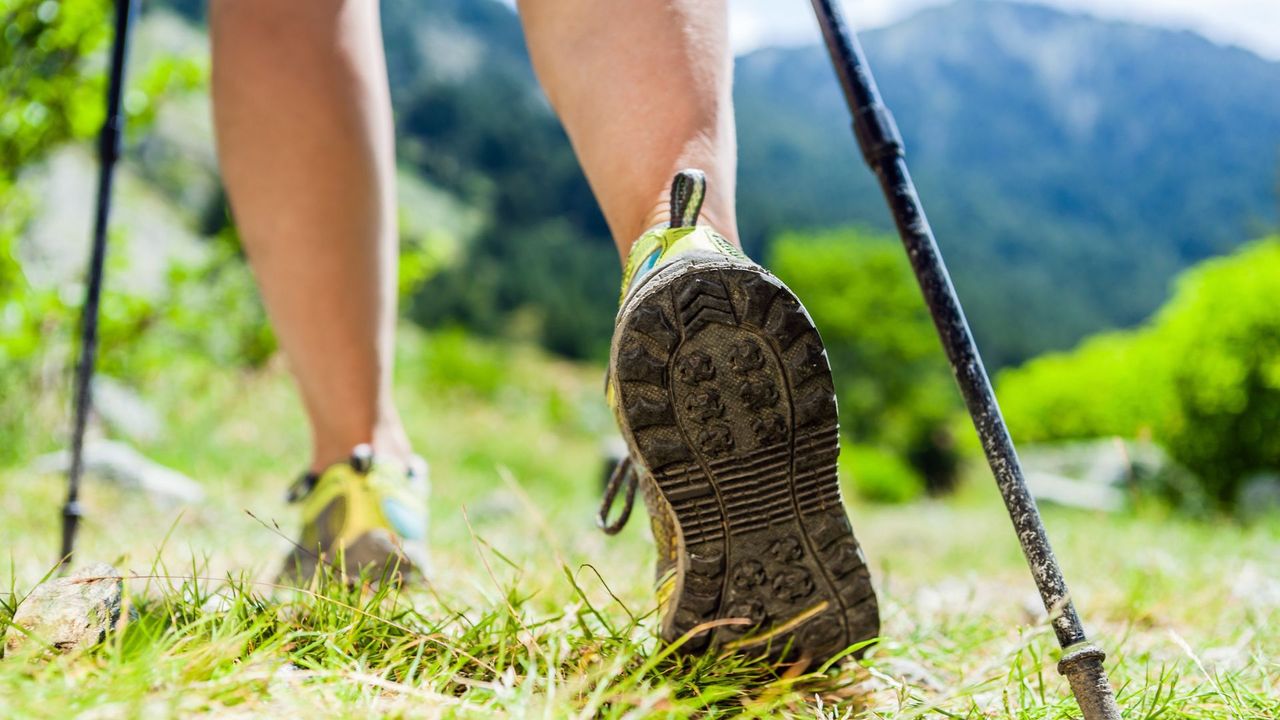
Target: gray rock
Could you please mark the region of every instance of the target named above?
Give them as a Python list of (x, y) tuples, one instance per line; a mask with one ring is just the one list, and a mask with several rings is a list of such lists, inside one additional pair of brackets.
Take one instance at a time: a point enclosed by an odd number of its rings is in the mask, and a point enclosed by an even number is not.
[(910, 659), (901, 657), (890, 657), (876, 660), (882, 672), (901, 680), (905, 684), (912, 687), (924, 689), (933, 692), (939, 692), (946, 689), (946, 684), (924, 666)]
[(1280, 474), (1272, 473), (1261, 473), (1247, 477), (1242, 481), (1237, 499), (1237, 506), (1240, 515), (1246, 519), (1255, 520), (1271, 517), (1280, 512)]
[(1116, 438), (1105, 438), (1096, 440), (1024, 445), (1020, 453), (1029, 488), (1037, 500), (1078, 508), (1116, 512), (1127, 504), (1127, 490), (1143, 480), (1168, 471), (1172, 464), (1162, 449), (1151, 442)]
[[(88, 259), (97, 179), (96, 158), (82, 145), (69, 145), (51, 153), (46, 162), (25, 172), (20, 181), (32, 194), (35, 214), (19, 242), (17, 256), (27, 278), (35, 287), (69, 289), (78, 297)], [(112, 224), (128, 230), (127, 234), (111, 238), (111, 256), (120, 258), (111, 267), (107, 286), (154, 301), (164, 298), (168, 287), (170, 269), (177, 264), (194, 264), (208, 257), (210, 252), (190, 229), (181, 211), (138, 175), (131, 163), (125, 162), (117, 175)]]
[[(127, 444), (104, 440), (95, 440), (86, 444), (84, 452), (85, 469), (87, 473), (125, 488), (139, 490), (156, 499), (179, 503), (196, 503), (204, 499), (204, 492), (198, 483), (183, 474), (152, 461)], [(35, 474), (65, 473), (69, 466), (70, 456), (66, 450), (38, 457), (28, 469)]]
[(160, 437), (164, 423), (158, 412), (136, 391), (114, 378), (99, 373), (95, 375), (93, 385), (93, 409), (103, 420), (109, 426), (118, 433), (131, 439), (144, 442), (153, 441)]
[(120, 618), (123, 583), (120, 573), (107, 563), (98, 563), (79, 569), (67, 577), (51, 580), (36, 586), (17, 608), (6, 637), (5, 650), (9, 655), (32, 641), (40, 643), (48, 650), (63, 652), (82, 650), (102, 641)]
[(1028, 470), (1025, 475), (1028, 486), (1036, 500), (1078, 508), (1113, 512), (1121, 509), (1125, 501), (1125, 494), (1119, 489), (1107, 484), (1100, 484), (1084, 480), (1079, 480), (1057, 474)]

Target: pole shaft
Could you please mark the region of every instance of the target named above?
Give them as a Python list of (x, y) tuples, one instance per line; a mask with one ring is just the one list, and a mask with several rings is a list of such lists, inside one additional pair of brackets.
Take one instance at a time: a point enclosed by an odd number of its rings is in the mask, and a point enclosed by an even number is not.
[(64, 571), (69, 566), (82, 511), (78, 499), (83, 467), (84, 438), (92, 402), (92, 382), (97, 352), (99, 307), (102, 290), (115, 163), (120, 154), (124, 120), (121, 110), (130, 25), (135, 11), (135, 0), (116, 0), (114, 35), (106, 100), (106, 116), (99, 135), (99, 178), (90, 258), (86, 273), (86, 291), (80, 319), (80, 351), (75, 371), (73, 421), (67, 497), (62, 510), (62, 537), (59, 563)]
[(811, 0), (853, 119), (854, 131), (866, 163), (875, 171), (985, 453), (1060, 646), (1069, 651), (1059, 669), (1067, 676), (1087, 720), (1119, 718), (1119, 712), (1101, 663), (1104, 655), (1088, 642), (1034, 501), (1027, 487), (1019, 459), (967, 321), (908, 170), (902, 141), (891, 114), (884, 104), (856, 37), (848, 30), (836, 0)]

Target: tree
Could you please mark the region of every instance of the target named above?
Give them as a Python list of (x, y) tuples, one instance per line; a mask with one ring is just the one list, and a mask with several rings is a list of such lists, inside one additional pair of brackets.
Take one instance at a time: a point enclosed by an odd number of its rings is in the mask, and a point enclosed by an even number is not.
[(801, 297), (816, 323), (827, 346), (838, 393), (842, 429), (857, 443), (886, 447), (911, 464), (933, 492), (948, 489), (954, 484), (957, 464), (948, 422), (960, 405), (959, 396), (920, 292), (903, 251), (895, 240), (850, 229), (811, 234), (787, 233), (774, 240), (768, 265)]

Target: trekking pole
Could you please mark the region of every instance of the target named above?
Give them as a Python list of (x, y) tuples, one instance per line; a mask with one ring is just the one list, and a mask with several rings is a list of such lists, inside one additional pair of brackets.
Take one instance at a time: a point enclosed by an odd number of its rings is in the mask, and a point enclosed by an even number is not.
[(106, 114), (99, 136), (99, 180), (90, 259), (87, 271), (86, 293), (80, 320), (80, 351), (75, 373), (74, 396), (74, 416), (71, 443), (71, 459), (68, 474), (68, 492), (62, 510), (62, 536), (59, 562), (60, 572), (65, 573), (70, 563), (79, 522), (83, 514), (78, 498), (83, 466), (84, 437), (92, 401), (92, 383), (96, 359), (99, 306), (102, 289), (114, 168), (120, 152), (124, 121), (120, 110), (130, 26), (136, 10), (136, 0), (115, 0), (115, 30), (106, 100)]
[(1017, 454), (974, 340), (910, 175), (904, 157), (904, 146), (891, 113), (883, 103), (859, 42), (846, 25), (836, 0), (811, 0), (853, 119), (853, 129), (864, 159), (878, 178), (981, 442), (1063, 653), (1057, 668), (1068, 680), (1085, 720), (1120, 720), (1120, 712), (1102, 664), (1104, 652), (1088, 641), (1056, 560), (1034, 500), (1027, 488)]

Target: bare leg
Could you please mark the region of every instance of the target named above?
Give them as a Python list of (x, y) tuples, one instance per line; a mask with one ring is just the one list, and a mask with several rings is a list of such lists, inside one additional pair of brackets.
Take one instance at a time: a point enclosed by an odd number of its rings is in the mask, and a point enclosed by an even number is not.
[(275, 328), (299, 386), (312, 425), (314, 470), (345, 457), (359, 443), (372, 442), (378, 452), (406, 458), (409, 445), (390, 396), (396, 297), (397, 230), (395, 224), (393, 130), (377, 3), (369, 0), (212, 0), (210, 14), (214, 61), (213, 86), (220, 163), (236, 219)]
[(535, 70), (563, 122), (607, 220), (622, 256), (646, 228), (668, 220), (667, 193), (674, 172), (686, 167), (699, 167), (708, 174), (708, 191), (702, 219), (737, 244), (735, 205), (736, 144), (731, 96), (732, 60), (728, 44), (726, 0), (520, 0), (519, 5)]

